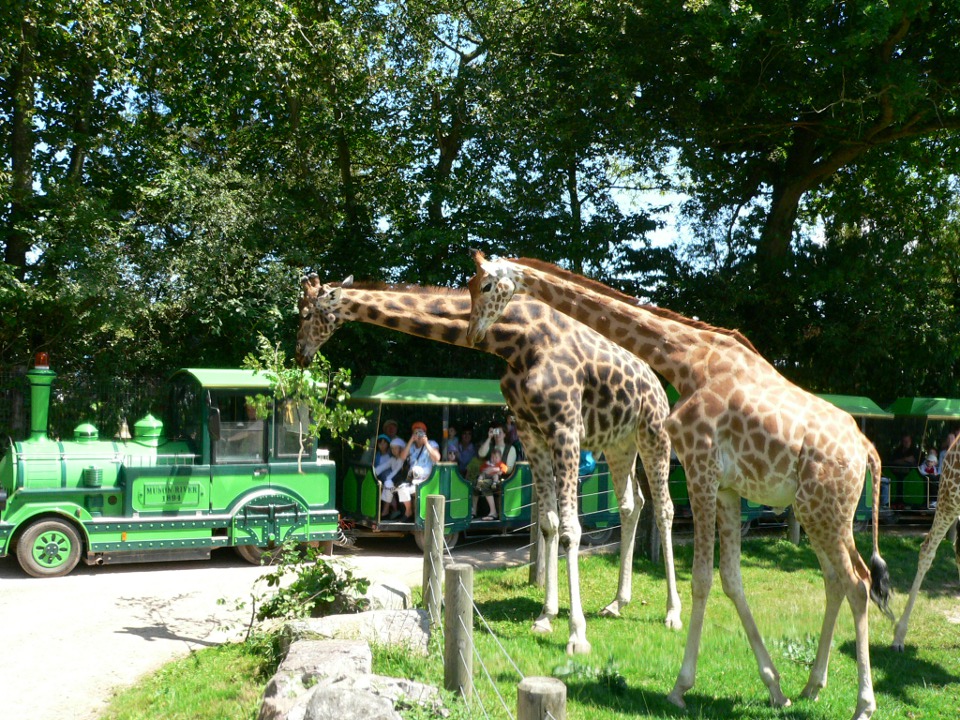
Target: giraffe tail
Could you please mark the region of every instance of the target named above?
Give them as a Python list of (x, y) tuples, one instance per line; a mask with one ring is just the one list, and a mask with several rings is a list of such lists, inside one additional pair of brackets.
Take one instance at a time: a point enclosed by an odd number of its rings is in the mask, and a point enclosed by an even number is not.
[(873, 481), (872, 514), (873, 550), (870, 565), (871, 586), (870, 591), (870, 597), (877, 605), (883, 614), (891, 621), (896, 620), (889, 606), (891, 594), (891, 583), (889, 571), (886, 563), (880, 555), (879, 544), (880, 479), (882, 470), (880, 458), (873, 444), (867, 443), (868, 457), (868, 463)]

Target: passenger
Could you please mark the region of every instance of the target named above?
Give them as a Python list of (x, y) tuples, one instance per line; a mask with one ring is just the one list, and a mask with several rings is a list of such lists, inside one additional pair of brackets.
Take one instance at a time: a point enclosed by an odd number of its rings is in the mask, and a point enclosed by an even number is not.
[(939, 450), (938, 461), (938, 468), (942, 471), (946, 454), (949, 449), (957, 437), (954, 433), (948, 433)]
[(382, 424), (382, 430), (383, 434), (387, 435), (391, 441), (398, 436), (398, 432), (399, 426), (396, 420), (388, 419)]
[(457, 463), (459, 466), (459, 450), (454, 446), (448, 445), (444, 459), (446, 462)]
[(935, 451), (931, 451), (926, 458), (923, 463), (919, 466), (919, 470), (923, 475), (928, 476), (939, 474), (938, 465), (938, 457)]
[(940, 471), (937, 463), (938, 457), (936, 451), (931, 451), (919, 468), (920, 473), (926, 477), (928, 481), (928, 505), (930, 509), (936, 509), (939, 487)]
[(408, 471), (404, 480), (397, 488), (397, 495), (404, 508), (403, 522), (410, 522), (414, 520), (412, 500), (415, 495), (415, 487), (428, 479), (432, 473), (434, 464), (441, 460), (440, 448), (436, 441), (430, 440), (427, 436), (427, 426), (422, 422), (413, 422), (411, 436), (401, 454), (402, 459), (408, 460)]
[[(374, 468), (375, 474), (382, 484), (381, 505), (381, 518), (392, 519), (398, 519), (402, 514), (396, 501), (396, 486), (401, 476), (404, 461), (401, 455), (406, 444), (401, 438), (395, 438), (388, 443), (389, 455), (382, 457), (379, 463)], [(383, 443), (382, 439), (388, 437), (384, 434), (378, 437), (378, 450)]]
[(505, 419), (505, 445), (513, 445), (519, 441), (519, 437), (516, 426), (514, 414), (508, 414)]
[(904, 510), (905, 506), (903, 501), (904, 479), (911, 469), (919, 464), (912, 438), (909, 434), (904, 434), (899, 444), (890, 453), (886, 464), (892, 474), (892, 509), (897, 510)]
[(447, 439), (444, 445), (444, 455), (445, 459), (451, 448), (459, 457), (460, 451), (460, 445), (456, 427), (451, 425), (447, 429), (446, 435)]
[(490, 451), (488, 460), (480, 467), (479, 474), (475, 487), (475, 491), (473, 499), (473, 510), (472, 515), (476, 517), (478, 501), (481, 495), (486, 499), (488, 506), (488, 514), (481, 519), (485, 521), (495, 521), (498, 517), (493, 493), (499, 488), (502, 478), (508, 471), (507, 465), (502, 461), (502, 451), (494, 446)]
[(479, 470), (479, 462), (476, 448), (472, 441), (472, 429), (466, 426), (462, 431), (459, 444), (460, 448), (458, 465), (461, 474), (469, 480), (473, 481), (476, 477)]
[(499, 448), (503, 461), (508, 469), (506, 475), (512, 472), (517, 459), (517, 452), (515, 447), (507, 445), (504, 428), (499, 423), (495, 423), (489, 428), (487, 437), (478, 449), (478, 455), (483, 459), (488, 458), (492, 447)]

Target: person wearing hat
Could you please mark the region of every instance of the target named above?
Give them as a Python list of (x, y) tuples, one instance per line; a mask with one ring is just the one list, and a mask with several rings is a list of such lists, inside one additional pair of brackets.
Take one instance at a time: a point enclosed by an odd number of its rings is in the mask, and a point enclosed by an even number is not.
[(388, 438), (386, 434), (378, 436), (378, 451), (381, 445), (387, 445), (389, 449), (389, 454), (381, 459), (380, 463), (374, 467), (375, 475), (382, 485), (381, 502), (381, 518), (394, 519), (400, 516), (399, 506), (395, 504), (396, 486), (399, 482), (404, 462), (402, 454), (406, 444), (401, 438), (395, 438), (386, 442)]
[(936, 500), (939, 488), (939, 476), (938, 457), (936, 451), (930, 451), (919, 468), (920, 473), (928, 479), (928, 504), (931, 509), (935, 509), (937, 504)]
[(434, 464), (441, 461), (441, 452), (437, 442), (428, 438), (426, 425), (418, 420), (411, 425), (412, 434), (400, 456), (408, 462), (408, 471), (404, 482), (397, 487), (397, 495), (405, 510), (403, 521), (408, 522), (414, 520), (413, 513), (412, 500), (415, 494), (415, 487), (429, 478), (432, 473)]
[(389, 439), (391, 441), (398, 436), (398, 432), (399, 426), (397, 421), (393, 419), (386, 419), (382, 426), (382, 431)]

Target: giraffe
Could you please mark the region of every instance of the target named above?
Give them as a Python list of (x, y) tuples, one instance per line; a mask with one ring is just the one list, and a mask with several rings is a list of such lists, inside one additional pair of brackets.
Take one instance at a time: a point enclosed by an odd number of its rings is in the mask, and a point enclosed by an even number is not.
[(889, 575), (878, 549), (879, 482), (874, 484), (873, 553), (869, 569), (855, 547), (851, 524), (868, 465), (875, 479), (880, 477), (880, 457), (849, 415), (792, 384), (778, 373), (739, 332), (723, 330), (638, 301), (601, 284), (540, 261), (530, 259), (487, 261), (480, 252), (473, 252), (478, 271), (469, 282), (472, 304), (469, 337), (476, 342), (482, 339), (516, 293), (526, 293), (575, 318), (634, 353), (671, 382), (681, 396), (665, 423), (672, 443), (686, 472), (694, 526), (691, 616), (683, 661), (669, 701), (685, 708), (684, 695), (694, 684), (706, 603), (712, 581), (715, 533), (719, 535), (721, 587), (737, 609), (774, 707), (790, 705), (746, 601), (740, 571), (739, 499), (743, 497), (778, 508), (792, 505), (816, 553), (825, 578), (826, 607), (816, 657), (802, 695), (815, 700), (826, 683), (830, 649), (839, 610), (845, 596), (855, 617), (858, 697), (854, 720), (868, 719), (876, 709), (869, 659), (868, 596), (889, 616)]
[[(960, 514), (960, 435), (951, 444), (944, 458), (937, 498), (937, 506), (932, 525), (922, 544), (919, 556), (918, 569), (904, 610), (896, 626), (892, 646), (896, 651), (903, 651), (911, 613), (924, 578), (934, 559), (940, 543), (950, 527)], [(955, 552), (958, 566), (960, 570), (960, 535), (955, 541)]]
[[(577, 514), (577, 480), (580, 444), (604, 450), (614, 483), (622, 523), (620, 575), (616, 597), (600, 614), (617, 617), (631, 598), (632, 562), (636, 527), (643, 501), (634, 473), (638, 449), (649, 479), (657, 524), (661, 534), (667, 582), (666, 627), (680, 629), (680, 601), (676, 586), (671, 535), (673, 505), (668, 491), (669, 441), (662, 425), (669, 410), (664, 390), (648, 366), (580, 324), (530, 298), (513, 308), (477, 348), (507, 361), (500, 387), (515, 417), (533, 474), (547, 562), (545, 603), (532, 631), (548, 634), (558, 611), (558, 530), (566, 551), (570, 597), (570, 630), (567, 652), (571, 654), (591, 651), (579, 595), (578, 554), (580, 530)], [(467, 292), (444, 288), (352, 286), (352, 278), (339, 284), (321, 284), (316, 274), (304, 279), (296, 359), (303, 367), (309, 364), (318, 348), (346, 321), (364, 322), (467, 348), (467, 332), (470, 302)]]

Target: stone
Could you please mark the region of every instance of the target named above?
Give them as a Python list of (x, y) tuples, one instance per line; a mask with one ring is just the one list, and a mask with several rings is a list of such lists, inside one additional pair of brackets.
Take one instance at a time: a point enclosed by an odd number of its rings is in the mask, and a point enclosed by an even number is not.
[(429, 615), (422, 609), (404, 610), (375, 610), (357, 614), (337, 615), (293, 621), (285, 626), (284, 644), (288, 647), (299, 640), (345, 639), (358, 640), (385, 645), (396, 645), (422, 656), (427, 656), (430, 634)]

